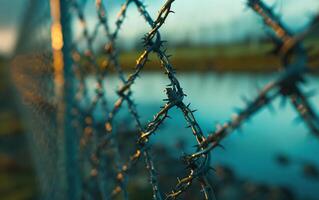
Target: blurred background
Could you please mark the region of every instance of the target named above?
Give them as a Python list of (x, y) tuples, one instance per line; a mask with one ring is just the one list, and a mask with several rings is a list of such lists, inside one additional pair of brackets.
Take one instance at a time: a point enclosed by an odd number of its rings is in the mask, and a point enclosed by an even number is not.
[[(187, 95), (186, 101), (192, 103), (192, 107), (198, 109), (196, 116), (205, 133), (215, 129), (216, 124), (230, 119), (236, 108), (244, 106), (243, 98), (253, 99), (258, 93), (258, 89), (278, 77), (278, 72), (281, 67), (280, 59), (271, 52), (274, 47), (267, 34), (267, 29), (260, 18), (248, 8), (244, 0), (200, 0), (176, 0), (173, 5), (174, 14), (170, 15), (161, 29), (162, 38), (168, 41), (166, 45), (173, 65), (177, 70), (177, 75)], [(50, 99), (53, 93), (52, 83), (48, 82), (44, 76), (52, 77), (51, 23), (50, 2), (41, 0), (1, 0), (0, 13), (0, 120), (0, 199), (38, 199), (40, 194), (39, 184), (45, 183), (41, 174), (42, 169), (52, 167), (50, 159), (56, 156), (53, 150), (45, 154), (46, 159), (37, 160), (41, 153), (40, 146), (50, 148), (51, 143), (42, 138), (50, 132), (48, 115), (52, 114), (50, 102), (41, 99)], [(292, 106), (279, 98), (272, 103), (272, 108), (260, 111), (238, 131), (231, 135), (222, 143), (225, 149), (216, 149), (212, 154), (212, 165), (216, 170), (212, 175), (213, 186), (219, 199), (319, 199), (319, 140), (312, 135), (304, 123), (298, 123), (297, 114)], [(175, 108), (170, 114), (174, 118), (163, 125), (152, 140), (157, 162), (164, 175), (161, 181), (166, 184), (162, 188), (173, 186), (175, 182), (172, 178), (181, 173), (178, 157), (183, 152), (190, 152), (194, 143), (191, 133), (186, 131), (183, 117)], [(169, 83), (158, 61), (153, 57), (132, 88), (138, 111), (143, 122), (147, 122), (163, 103), (165, 86)], [(131, 71), (143, 49), (142, 38), (149, 28), (134, 5), (129, 7), (128, 14), (117, 40), (121, 64), (127, 74)], [(319, 16), (319, 0), (264, 0), (267, 4), (272, 6), (292, 32), (297, 33), (318, 22)], [(319, 27), (306, 36), (305, 43), (314, 58), (309, 66), (315, 71), (307, 76), (307, 83), (301, 87), (307, 92), (319, 88), (318, 68), (319, 64)], [(129, 184), (129, 189), (134, 194), (132, 199), (140, 199), (150, 197), (150, 189), (143, 178), (143, 170), (140, 165), (131, 179), (137, 181), (139, 185)], [(94, 0), (80, 0), (85, 6), (85, 13), (88, 30), (92, 32), (97, 20)], [(124, 1), (112, 0), (105, 0), (111, 29), (115, 28), (116, 15)], [(112, 103), (116, 98), (116, 89), (120, 82), (112, 72), (105, 82), (108, 100)], [(125, 107), (116, 123), (118, 127), (128, 126), (123, 132), (128, 132), (131, 123)], [(144, 0), (151, 15), (155, 17), (164, 0), (153, 1)], [(94, 51), (98, 52), (105, 46), (105, 36), (101, 32), (93, 44)], [(74, 19), (71, 24), (73, 38), (81, 38), (81, 24)], [(93, 76), (87, 76), (86, 80), (89, 90), (89, 94), (93, 94), (96, 81)], [(309, 99), (316, 112), (319, 113), (319, 94)], [(35, 130), (44, 134), (40, 136), (31, 134)], [(171, 174), (164, 174), (168, 167), (172, 168)], [(193, 195), (183, 199), (196, 199)], [(79, 39), (78, 47), (84, 46)], [(104, 113), (95, 113), (100, 117)], [(47, 188), (52, 183), (47, 181)], [(32, 105), (29, 104), (32, 95)], [(141, 191), (145, 192), (143, 197)]]

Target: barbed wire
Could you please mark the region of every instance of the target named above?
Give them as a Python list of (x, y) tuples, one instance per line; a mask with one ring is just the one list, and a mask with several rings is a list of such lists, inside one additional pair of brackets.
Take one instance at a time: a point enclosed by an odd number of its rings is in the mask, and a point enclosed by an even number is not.
[[(279, 79), (266, 85), (259, 93), (259, 94), (253, 101), (246, 101), (247, 105), (245, 109), (241, 110), (228, 122), (222, 125), (218, 125), (218, 128), (203, 141), (198, 145), (202, 149), (190, 155), (187, 155), (182, 158), (192, 165), (200, 156), (208, 154), (215, 148), (219, 146), (222, 140), (235, 130), (239, 128), (246, 121), (250, 118), (257, 112), (271, 103), (276, 97), (289, 98), (296, 109), (300, 116), (316, 136), (318, 136), (318, 131), (319, 119), (310, 105), (310, 104), (298, 85), (300, 83), (304, 80), (303, 75), (309, 70), (306, 64), (306, 53), (301, 43), (297, 38), (300, 38), (292, 35), (270, 8), (260, 0), (248, 0), (248, 6), (254, 10), (258, 14), (262, 17), (266, 25), (272, 29), (275, 34), (274, 44), (278, 50), (276, 53), (282, 58), (282, 66), (285, 68), (283, 73)], [(170, 195), (168, 199), (174, 199), (185, 191), (185, 186), (190, 184), (195, 177), (192, 172), (188, 176), (180, 181)], [(289, 60), (293, 53), (299, 58), (295, 61), (290, 63)], [(203, 169), (208, 168), (205, 165)]]
[[(176, 199), (188, 190), (196, 181), (199, 185), (204, 199), (209, 200), (215, 199), (213, 188), (210, 184), (208, 174), (214, 169), (210, 166), (211, 160), (211, 151), (217, 147), (221, 147), (221, 142), (230, 134), (241, 127), (244, 123), (262, 109), (268, 106), (278, 97), (289, 100), (295, 108), (301, 118), (315, 136), (319, 137), (319, 118), (309, 102), (308, 98), (299, 85), (305, 82), (304, 74), (309, 72), (307, 51), (303, 44), (303, 40), (310, 31), (311, 27), (301, 34), (293, 34), (276, 15), (271, 8), (260, 0), (247, 0), (247, 6), (256, 12), (263, 20), (270, 33), (275, 49), (274, 53), (280, 58), (283, 69), (278, 79), (267, 84), (252, 101), (246, 101), (246, 107), (238, 111), (228, 122), (217, 126), (216, 130), (205, 135), (194, 114), (196, 110), (192, 110), (190, 104), (186, 104), (184, 99), (186, 95), (179, 81), (164, 44), (160, 31), (169, 16), (173, 13), (172, 6), (175, 0), (166, 0), (154, 20), (141, 0), (128, 0), (122, 5), (115, 21), (115, 29), (110, 29), (107, 10), (102, 0), (96, 0), (96, 10), (98, 21), (90, 34), (87, 21), (84, 11), (85, 3), (80, 4), (77, 0), (72, 0), (72, 8), (82, 26), (82, 35), (72, 43), (72, 54), (74, 74), (78, 82), (74, 99), (74, 120), (78, 130), (82, 135), (81, 144), (84, 148), (95, 137), (96, 141), (89, 153), (89, 174), (86, 178), (84, 172), (82, 176), (83, 186), (83, 198), (95, 198), (99, 194), (105, 199), (113, 199), (122, 193), (124, 199), (129, 199), (129, 194), (127, 190), (127, 181), (130, 173), (143, 156), (145, 161), (145, 167), (148, 172), (149, 180), (153, 193), (153, 199), (157, 200), (168, 199)], [(165, 196), (159, 185), (158, 174), (151, 151), (153, 147), (150, 143), (151, 138), (166, 119), (170, 118), (169, 111), (173, 108), (178, 108), (183, 115), (187, 126), (191, 131), (197, 143), (195, 153), (181, 155), (181, 160), (189, 172), (184, 178), (177, 178), (177, 183), (169, 194)], [(150, 121), (143, 126), (133, 98), (133, 92), (131, 88), (148, 62), (151, 54), (156, 55), (170, 83), (165, 88), (166, 98), (163, 105)], [(135, 5), (138, 11), (151, 29), (143, 37), (143, 51), (137, 59), (133, 72), (126, 77), (119, 61), (119, 55), (116, 43), (121, 28), (127, 16), (128, 8), (131, 4)], [(137, 138), (134, 151), (126, 161), (120, 154), (119, 143), (114, 121), (122, 107), (125, 101), (130, 114), (135, 123), (139, 134)], [(112, 65), (121, 83), (116, 91), (117, 96), (114, 105), (109, 109), (109, 100), (103, 83), (108, 75), (107, 71)], [(99, 56), (95, 54), (93, 44), (97, 40), (101, 27), (104, 32), (105, 43), (102, 55), (104, 63), (98, 64)], [(89, 87), (86, 83), (87, 72), (83, 69), (87, 66), (97, 81), (94, 98), (89, 97)], [(105, 161), (111, 161), (113, 156), (115, 167), (113, 174), (106, 172)], [(102, 122), (95, 122), (93, 111), (97, 109), (104, 114)], [(83, 53), (78, 43), (83, 40), (87, 43)], [(114, 180), (115, 182), (110, 188), (105, 186), (104, 181)], [(113, 150), (111, 154), (107, 156), (106, 150)], [(94, 189), (90, 189), (90, 184), (94, 184)], [(84, 102), (85, 107), (78, 102)], [(100, 102), (101, 108), (97, 107)], [(78, 117), (79, 113), (83, 117)], [(99, 127), (103, 124), (104, 128)]]

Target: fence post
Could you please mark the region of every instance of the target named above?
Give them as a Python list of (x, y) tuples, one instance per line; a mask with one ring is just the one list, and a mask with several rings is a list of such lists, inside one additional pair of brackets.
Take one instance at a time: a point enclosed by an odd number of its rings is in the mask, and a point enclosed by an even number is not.
[(55, 90), (55, 94), (57, 99), (57, 143), (59, 151), (59, 161), (58, 165), (60, 165), (62, 171), (60, 179), (61, 188), (63, 191), (63, 198), (70, 200), (80, 199), (81, 187), (78, 152), (79, 145), (78, 144), (78, 137), (72, 126), (72, 110), (74, 99), (75, 90), (73, 73), (72, 70), (72, 59), (71, 57), (72, 41), (71, 20), (70, 9), (71, 0), (51, 0), (51, 9), (52, 23), (51, 32), (53, 56)]

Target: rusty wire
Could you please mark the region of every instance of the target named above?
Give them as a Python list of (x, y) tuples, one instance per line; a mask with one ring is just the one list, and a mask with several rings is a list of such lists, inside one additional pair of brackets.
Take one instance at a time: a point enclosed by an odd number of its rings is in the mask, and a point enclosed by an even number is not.
[[(265, 25), (269, 27), (274, 33), (273, 37), (275, 37), (274, 44), (278, 50), (276, 53), (281, 58), (284, 69), (279, 79), (268, 84), (260, 91), (258, 96), (251, 101), (246, 102), (247, 106), (243, 109), (233, 116), (232, 120), (221, 125), (218, 125), (216, 130), (207, 137), (204, 141), (200, 143), (198, 151), (192, 154), (184, 156), (183, 159), (190, 163), (194, 162), (203, 155), (209, 154), (213, 149), (219, 146), (222, 140), (235, 130), (241, 127), (242, 124), (250, 118), (257, 112), (271, 103), (276, 97), (289, 98), (299, 115), (315, 136), (318, 136), (319, 130), (319, 119), (315, 112), (308, 101), (307, 95), (304, 94), (300, 88), (299, 84), (303, 82), (305, 73), (309, 70), (307, 64), (306, 52), (301, 43), (300, 37), (293, 35), (283, 24), (270, 8), (260, 0), (248, 0), (248, 6), (263, 18)], [(180, 181), (178, 183), (172, 193), (168, 197), (167, 199), (175, 199), (189, 187), (189, 186), (196, 177), (192, 171), (190, 174)], [(298, 59), (293, 61), (289, 61), (294, 54)], [(203, 170), (208, 167), (205, 165)]]
[[(109, 194), (103, 194), (103, 189), (87, 190), (83, 197), (89, 196), (94, 197), (96, 192), (101, 193), (104, 199), (113, 199), (122, 193), (124, 199), (128, 199), (127, 180), (131, 171), (143, 156), (145, 160), (145, 167), (148, 171), (150, 182), (153, 192), (153, 199), (157, 200), (166, 199), (176, 199), (190, 188), (195, 181), (201, 188), (205, 200), (215, 199), (214, 193), (207, 177), (212, 168), (210, 164), (212, 150), (221, 145), (222, 140), (234, 131), (240, 128), (242, 124), (260, 110), (270, 105), (275, 98), (281, 97), (285, 99), (289, 99), (305, 123), (315, 135), (319, 137), (319, 119), (299, 85), (304, 82), (304, 74), (309, 71), (307, 52), (303, 46), (302, 41), (306, 33), (294, 34), (285, 26), (268, 6), (260, 0), (248, 0), (247, 5), (259, 15), (272, 32), (273, 41), (276, 48), (276, 55), (281, 58), (283, 70), (278, 79), (266, 85), (252, 101), (247, 101), (246, 107), (238, 112), (230, 121), (218, 126), (216, 130), (205, 136), (189, 104), (185, 104), (184, 99), (186, 95), (176, 76), (176, 73), (164, 46), (164, 41), (161, 37), (160, 30), (172, 12), (172, 6), (175, 0), (167, 0), (159, 11), (157, 17), (153, 19), (143, 2), (139, 0), (128, 0), (122, 5), (116, 20), (114, 30), (110, 30), (107, 10), (102, 0), (96, 0), (96, 10), (98, 22), (90, 34), (83, 9), (77, 0), (72, 0), (72, 7), (82, 25), (82, 36), (78, 39), (87, 41), (85, 51), (81, 53), (77, 45), (77, 39), (73, 43), (73, 59), (75, 75), (78, 80), (78, 86), (75, 101), (84, 100), (88, 105), (85, 110), (74, 104), (74, 116), (80, 113), (84, 116), (79, 123), (84, 127), (81, 143), (85, 147), (93, 138), (94, 132), (98, 132), (94, 122), (92, 114), (100, 101), (103, 108), (99, 112), (103, 112), (105, 117), (103, 121), (104, 126), (103, 134), (96, 136), (97, 142), (90, 153), (90, 173), (88, 177), (83, 177), (83, 185), (87, 187), (89, 181), (95, 183), (105, 175), (103, 163), (109, 159), (105, 153), (105, 149), (113, 149), (116, 169), (114, 174), (107, 174), (107, 178), (115, 180), (114, 188), (110, 188)], [(190, 173), (183, 178), (177, 178), (178, 182), (171, 192), (164, 197), (164, 192), (160, 190), (158, 175), (151, 151), (150, 139), (169, 116), (169, 111), (174, 107), (179, 109), (183, 114), (185, 122), (190, 129), (197, 143), (197, 148), (194, 153), (181, 156), (182, 161)], [(167, 99), (164, 99), (164, 104), (149, 122), (145, 125), (140, 121), (135, 102), (133, 101), (131, 88), (149, 60), (150, 53), (156, 55), (160, 61), (162, 67), (170, 82), (165, 91)], [(144, 49), (136, 62), (133, 73), (126, 77), (119, 62), (116, 41), (123, 23), (126, 18), (128, 8), (133, 3), (150, 28), (143, 38)], [(134, 120), (139, 133), (136, 143), (136, 149), (127, 160), (119, 155), (119, 142), (116, 138), (116, 132), (113, 127), (115, 118), (125, 102), (128, 106), (130, 114)], [(107, 69), (113, 65), (121, 84), (116, 92), (118, 96), (111, 110), (107, 110), (108, 99), (103, 83), (107, 75)], [(93, 43), (97, 38), (100, 28), (103, 28), (107, 40), (103, 54), (104, 63), (102, 68), (97, 61), (98, 57), (94, 54)], [(88, 87), (85, 82), (85, 72), (82, 68), (84, 58), (88, 65), (92, 67), (97, 84), (93, 101), (88, 96)]]

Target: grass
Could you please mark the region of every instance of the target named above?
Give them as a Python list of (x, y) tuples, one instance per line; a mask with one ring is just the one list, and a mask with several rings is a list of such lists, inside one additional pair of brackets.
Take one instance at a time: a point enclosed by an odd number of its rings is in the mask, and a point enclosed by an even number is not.
[[(6, 71), (6, 62), (0, 59), (0, 129), (0, 140), (1, 144), (0, 151), (0, 199), (13, 200), (34, 199), (36, 194), (36, 188), (35, 177), (30, 166), (30, 161), (24, 155), (21, 157), (14, 156), (16, 151), (27, 152), (27, 149), (24, 142), (19, 142), (14, 140), (7, 140), (10, 138), (18, 138), (15, 136), (23, 134), (23, 128), (16, 109), (14, 103), (8, 80), (8, 75)], [(26, 160), (23, 165), (18, 163), (17, 160)], [(7, 142), (11, 141), (11, 143)]]
[[(229, 72), (250, 72), (254, 73), (265, 72), (272, 72), (277, 70), (281, 67), (280, 60), (276, 55), (270, 53), (273, 48), (272, 43), (262, 43), (260, 44), (235, 44), (219, 46), (201, 47), (177, 48), (173, 49), (169, 47), (169, 53), (173, 55), (171, 61), (175, 69), (179, 71), (206, 71)], [(130, 51), (132, 52), (124, 52), (120, 57), (120, 61), (124, 69), (130, 69), (135, 66), (135, 61), (142, 52)], [(151, 55), (150, 60), (145, 70), (160, 70), (160, 64), (155, 55)], [(319, 39), (314, 39), (306, 41), (306, 46), (311, 45), (317, 47), (319, 46)], [(319, 48), (311, 49), (311, 53), (318, 56)], [(319, 66), (319, 62), (310, 64), (313, 66)]]
[(36, 190), (35, 176), (30, 167), (30, 166), (27, 167), (23, 165), (18, 163), (17, 161), (10, 157), (4, 154), (0, 154), (0, 189), (1, 199), (12, 200), (33, 199), (35, 198)]
[[(173, 55), (171, 59), (173, 66), (179, 71), (190, 71), (203, 72), (207, 71), (228, 72), (245, 72), (260, 73), (276, 71), (280, 68), (280, 61), (277, 56), (269, 54), (273, 47), (270, 43), (263, 43), (258, 45), (254, 44), (236, 44), (219, 46), (179, 48), (169, 48), (169, 53)], [(21, 199), (30, 199), (34, 197), (35, 193), (35, 179), (34, 175), (30, 169), (18, 170), (11, 170), (13, 161), (8, 162), (7, 155), (3, 158), (0, 151), (0, 187), (1, 199), (10, 199), (14, 200)], [(1, 98), (0, 113), (0, 141), (5, 136), (16, 134), (21, 134), (23, 130), (15, 109), (8, 95), (8, 85), (5, 78), (5, 66), (4, 62), (0, 60), (0, 96), (6, 98)], [(135, 66), (136, 60), (142, 52), (133, 51), (120, 54), (120, 61), (125, 70), (131, 69)], [(160, 70), (160, 62), (153, 53), (150, 58), (152, 60), (147, 65), (145, 70)], [(310, 51), (318, 57), (319, 47), (319, 39), (306, 40), (307, 46), (317, 46)], [(319, 66), (319, 60), (311, 64), (314, 66)], [(148, 192), (146, 191), (140, 191), (141, 194)]]

